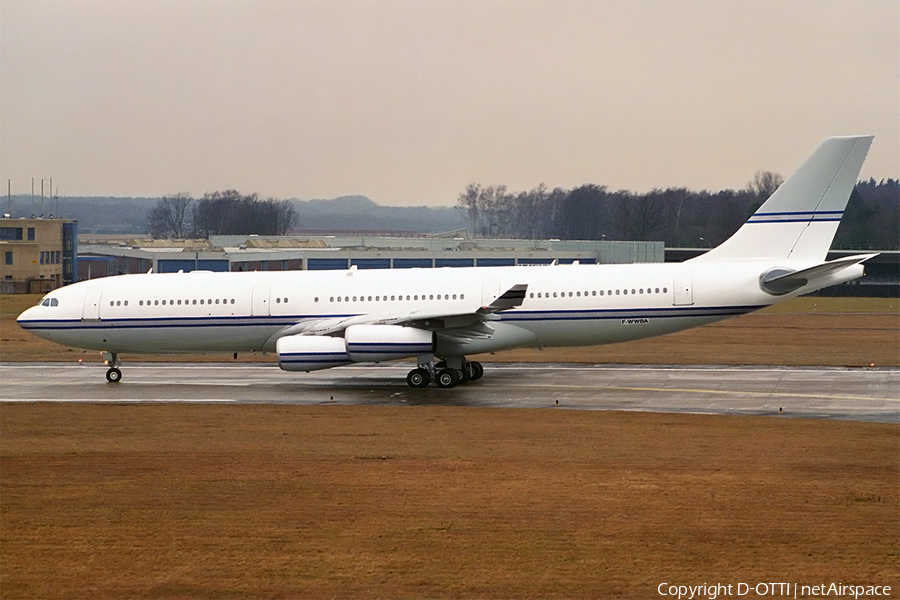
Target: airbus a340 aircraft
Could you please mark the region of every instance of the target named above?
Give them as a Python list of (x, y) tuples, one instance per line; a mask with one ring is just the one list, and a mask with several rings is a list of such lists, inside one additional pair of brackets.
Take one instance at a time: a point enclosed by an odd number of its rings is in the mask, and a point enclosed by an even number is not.
[(275, 352), (282, 370), (309, 371), (356, 363), (416, 358), (418, 366), (407, 374), (408, 385), (421, 388), (433, 382), (444, 389), (482, 377), (483, 366), (465, 356), (522, 347), (583, 346), (635, 340), (682, 330), (754, 311), (790, 298), (863, 276), (863, 262), (875, 254), (824, 261), (872, 140), (872, 136), (828, 138), (731, 238), (702, 256), (677, 264), (580, 265), (376, 270), (148, 274), (118, 276), (78, 283), (52, 292), (18, 317), (18, 325), (36, 335), (68, 346), (102, 351), (108, 364), (107, 381), (121, 380), (119, 353)]

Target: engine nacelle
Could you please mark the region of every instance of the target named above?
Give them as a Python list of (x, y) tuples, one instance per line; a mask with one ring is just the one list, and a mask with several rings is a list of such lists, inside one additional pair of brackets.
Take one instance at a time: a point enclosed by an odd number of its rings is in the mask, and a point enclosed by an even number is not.
[(434, 332), (415, 328), (392, 325), (354, 325), (347, 328), (345, 332), (346, 347), (350, 360), (357, 362), (378, 362), (429, 354), (434, 354)]
[(352, 362), (347, 353), (345, 340), (339, 337), (294, 335), (278, 338), (276, 348), (280, 368), (287, 371), (309, 371), (329, 368), (348, 364)]
[(430, 354), (434, 352), (434, 332), (408, 327), (385, 325), (355, 325), (345, 329), (345, 337), (315, 336), (296, 335), (279, 338), (275, 344), (280, 368), (287, 371), (311, 371), (335, 367), (357, 362), (378, 362)]

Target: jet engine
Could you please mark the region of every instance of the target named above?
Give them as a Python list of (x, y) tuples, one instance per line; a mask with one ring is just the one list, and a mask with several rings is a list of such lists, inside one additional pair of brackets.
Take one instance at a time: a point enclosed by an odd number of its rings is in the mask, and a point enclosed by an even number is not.
[(345, 340), (338, 337), (293, 335), (284, 337), (277, 340), (276, 349), (280, 368), (287, 371), (309, 371), (329, 368), (348, 364), (352, 362), (347, 354)]
[(432, 331), (393, 325), (355, 325), (347, 328), (345, 332), (346, 346), (350, 359), (355, 362), (379, 362), (434, 353), (434, 335)]
[(344, 333), (345, 337), (315, 336), (296, 335), (283, 337), (276, 341), (276, 350), (280, 368), (287, 371), (309, 371), (329, 368), (357, 362), (378, 362), (430, 354), (434, 352), (434, 332), (414, 328), (391, 325), (355, 325), (347, 328)]

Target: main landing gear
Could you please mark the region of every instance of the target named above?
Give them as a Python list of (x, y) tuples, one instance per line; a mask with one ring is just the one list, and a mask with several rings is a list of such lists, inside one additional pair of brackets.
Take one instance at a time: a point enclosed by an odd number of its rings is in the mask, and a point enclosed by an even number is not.
[(107, 352), (103, 352), (102, 355), (106, 364), (110, 367), (106, 373), (106, 380), (111, 383), (116, 383), (120, 382), (122, 375), (121, 370), (117, 367), (121, 364), (119, 359), (117, 353)]
[[(420, 363), (418, 367), (410, 371), (407, 376), (407, 382), (410, 387), (417, 388), (425, 388), (433, 381), (439, 388), (452, 388), (459, 384), (477, 380), (484, 375), (484, 367), (478, 361), (468, 361), (464, 359), (450, 360), (450, 367), (447, 360), (436, 363), (432, 361), (425, 363)], [(460, 363), (458, 369), (452, 366), (453, 361)]]

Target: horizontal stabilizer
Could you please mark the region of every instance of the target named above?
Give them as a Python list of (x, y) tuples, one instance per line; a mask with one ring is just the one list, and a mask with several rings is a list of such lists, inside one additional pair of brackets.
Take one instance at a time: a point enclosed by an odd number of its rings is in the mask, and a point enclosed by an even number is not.
[(854, 265), (859, 264), (878, 255), (874, 254), (856, 255), (827, 262), (805, 269), (797, 271), (781, 268), (772, 269), (764, 273), (760, 278), (760, 287), (768, 293), (775, 295), (783, 295), (804, 287), (812, 281), (827, 277)]

